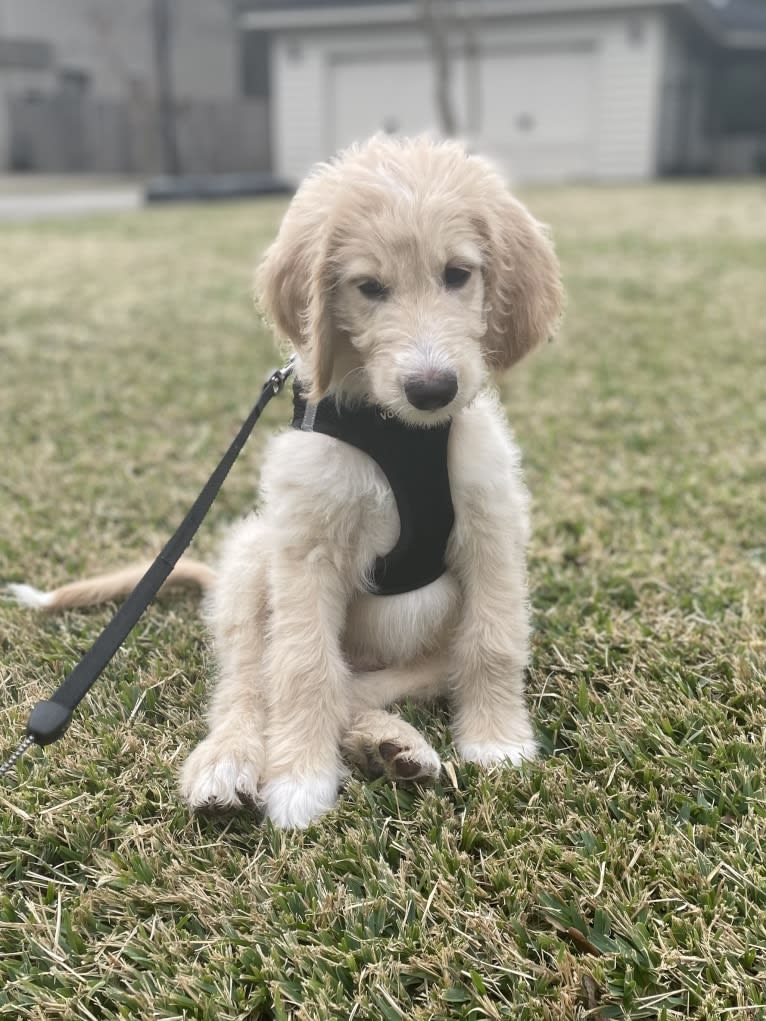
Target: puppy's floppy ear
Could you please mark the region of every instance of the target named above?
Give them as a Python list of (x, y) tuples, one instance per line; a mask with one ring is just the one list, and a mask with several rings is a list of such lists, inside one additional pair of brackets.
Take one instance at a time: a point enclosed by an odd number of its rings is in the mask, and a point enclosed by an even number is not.
[(327, 392), (331, 382), (336, 339), (331, 310), (334, 283), (330, 255), (328, 231), (328, 210), (318, 194), (320, 181), (311, 177), (294, 198), (284, 218), (276, 239), (267, 250), (256, 272), (256, 297), (262, 312), (276, 327), (279, 333), (296, 347), (310, 376), (309, 399), (318, 400)]
[(492, 200), (481, 209), (476, 218), (477, 227), (483, 237), (487, 260), (485, 268), (487, 316), (487, 329), (484, 340), (489, 362), (495, 369), (507, 369), (540, 343), (551, 338), (557, 330), (563, 309), (563, 292), (558, 261), (545, 227), (534, 219), (522, 204), (512, 197), (498, 177), (492, 187)]
[(308, 397), (317, 402), (326, 394), (331, 384), (338, 339), (338, 332), (332, 312), (333, 297), (336, 281), (332, 258), (332, 240), (328, 237), (318, 249), (309, 282), (309, 296), (307, 316), (304, 325), (304, 334), (308, 339), (310, 356), (309, 361), (313, 387)]

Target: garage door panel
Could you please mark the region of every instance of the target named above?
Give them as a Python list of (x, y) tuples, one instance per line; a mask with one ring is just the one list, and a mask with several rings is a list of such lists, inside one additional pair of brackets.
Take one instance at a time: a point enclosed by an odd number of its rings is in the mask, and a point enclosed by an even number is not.
[[(434, 78), (431, 63), (419, 54), (394, 56), (371, 54), (348, 59), (339, 57), (330, 64), (331, 83), (330, 94), (330, 133), (331, 148), (338, 149), (365, 138), (380, 130), (406, 135), (436, 130), (437, 122), (434, 100)], [(461, 100), (464, 74), (461, 66), (456, 63), (453, 87), (458, 116), (462, 117)]]
[[(477, 63), (479, 121), (470, 132), (481, 147), (496, 156), (516, 178), (543, 180), (592, 177), (595, 171), (596, 153), (594, 125), (597, 105), (596, 50), (585, 46), (561, 46), (534, 50), (484, 49)], [(337, 150), (381, 130), (410, 135), (437, 128), (433, 66), (423, 53), (378, 53), (339, 54), (330, 61), (327, 115), (327, 151)], [(464, 60), (455, 60), (453, 71), (453, 96), (460, 125), (465, 126), (468, 86)]]
[(395, 59), (340, 62), (332, 66), (333, 102), (333, 148), (342, 148), (379, 130), (409, 134), (426, 130), (432, 125), (433, 117), (429, 93), (428, 68), (425, 62), (406, 59)]
[(592, 49), (579, 48), (484, 54), (480, 66), (482, 105), (482, 138), (489, 149), (501, 156), (516, 176), (534, 178), (561, 178), (591, 175), (595, 165), (595, 150), (593, 124), (595, 105), (595, 53)]

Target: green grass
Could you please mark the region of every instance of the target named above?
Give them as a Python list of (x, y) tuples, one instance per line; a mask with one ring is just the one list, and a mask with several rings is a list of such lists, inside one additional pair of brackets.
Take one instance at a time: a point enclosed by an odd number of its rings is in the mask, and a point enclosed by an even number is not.
[[(15, 784), (0, 787), (0, 1019), (63, 1019), (443, 1019), (766, 1018), (766, 802), (764, 798), (766, 609), (766, 195), (757, 185), (672, 185), (643, 188), (540, 190), (525, 197), (555, 229), (570, 297), (564, 337), (524, 364), (503, 386), (508, 412), (523, 450), (535, 507), (531, 570), (536, 630), (528, 690), (546, 757), (522, 772), (483, 772), (454, 761), (450, 780), (424, 793), (353, 778), (336, 811), (306, 833), (280, 833), (247, 815), (191, 818), (174, 791), (178, 764), (200, 734), (210, 661), (193, 596), (162, 600), (150, 609), (59, 745), (25, 757)], [(277, 360), (249, 299), (251, 264), (276, 227), (283, 206), (270, 202), (4, 228), (0, 237), (0, 577), (48, 586), (156, 550), (179, 520)], [(18, 743), (30, 705), (51, 691), (111, 615), (109, 608), (48, 618), (0, 606), (0, 736), (7, 752)], [(252, 505), (265, 434), (290, 414), (287, 399), (273, 402), (194, 545), (197, 555), (210, 558), (227, 523)], [(406, 709), (450, 760), (446, 709)]]

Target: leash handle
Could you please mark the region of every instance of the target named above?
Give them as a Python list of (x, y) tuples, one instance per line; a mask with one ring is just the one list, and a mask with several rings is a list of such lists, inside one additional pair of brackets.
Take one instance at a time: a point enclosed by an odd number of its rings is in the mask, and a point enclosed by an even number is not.
[[(63, 735), (71, 723), (73, 712), (77, 702), (70, 708), (58, 701), (54, 698), (36, 703), (28, 719), (26, 730), (26, 737), (41, 747), (53, 743)], [(98, 674), (94, 676), (93, 681), (97, 678)]]
[(273, 397), (280, 393), (294, 370), (295, 355), (282, 368), (274, 371), (265, 382), (258, 400), (187, 514), (168, 542), (100, 635), (51, 697), (35, 705), (28, 720), (25, 739), (7, 762), (0, 769), (1, 778), (33, 743), (43, 746), (53, 743), (63, 735), (71, 722), (74, 710), (96, 681), (134, 627), (192, 540), (262, 412)]

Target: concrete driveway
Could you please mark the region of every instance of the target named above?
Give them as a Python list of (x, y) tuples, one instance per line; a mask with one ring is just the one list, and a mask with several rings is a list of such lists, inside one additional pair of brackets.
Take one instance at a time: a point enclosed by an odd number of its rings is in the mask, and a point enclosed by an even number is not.
[(41, 219), (134, 210), (143, 205), (143, 185), (135, 180), (122, 178), (74, 177), (56, 177), (21, 175), (0, 176), (0, 222), (24, 222)]

